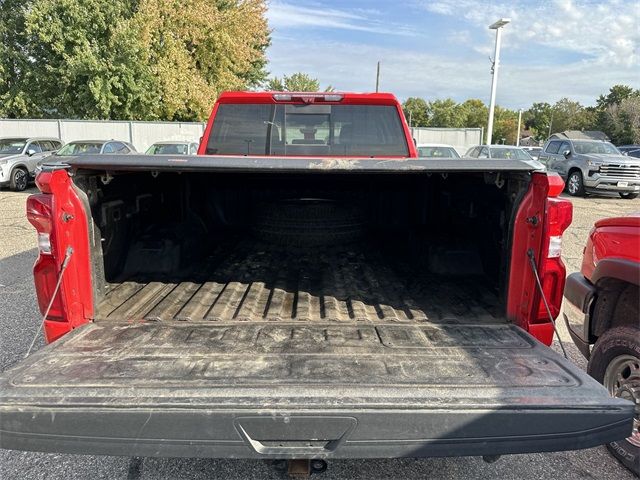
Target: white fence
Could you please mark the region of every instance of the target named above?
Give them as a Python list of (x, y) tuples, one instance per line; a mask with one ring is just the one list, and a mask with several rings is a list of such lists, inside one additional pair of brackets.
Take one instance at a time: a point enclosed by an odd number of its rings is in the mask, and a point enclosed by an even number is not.
[[(42, 136), (59, 138), (65, 143), (75, 140), (101, 140), (112, 139), (128, 141), (134, 145), (138, 151), (143, 152), (151, 145), (158, 141), (181, 140), (194, 141), (198, 142), (204, 131), (205, 124), (192, 122), (153, 122), (131, 121), (111, 121), (36, 119), (0, 119), (0, 137), (25, 137)], [(482, 144), (483, 128), (431, 128), (415, 127), (411, 129), (413, 138), (419, 143), (438, 143), (452, 145), (462, 156), (470, 146)]]
[(415, 127), (411, 129), (413, 137), (418, 144), (426, 144), (435, 143), (452, 145), (460, 155), (464, 155), (469, 148), (473, 146), (482, 144), (483, 133), (483, 128), (435, 128)]
[(27, 137), (42, 136), (59, 138), (65, 143), (75, 140), (102, 140), (111, 139), (127, 141), (133, 144), (139, 152), (143, 152), (151, 145), (157, 141), (182, 140), (198, 142), (204, 131), (204, 123), (179, 122), (108, 121), (74, 120), (64, 120), (0, 119), (0, 137)]

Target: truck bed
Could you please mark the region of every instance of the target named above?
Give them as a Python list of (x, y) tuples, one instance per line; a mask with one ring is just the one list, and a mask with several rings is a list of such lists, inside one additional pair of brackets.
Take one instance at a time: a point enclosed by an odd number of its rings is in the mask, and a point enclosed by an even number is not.
[(174, 278), (159, 279), (123, 278), (121, 282), (108, 283), (105, 297), (96, 310), (95, 320), (131, 320), (208, 322), (295, 321), (326, 322), (414, 323), (433, 322), (499, 322), (498, 300), (482, 277), (450, 276), (438, 275), (405, 263), (373, 242), (340, 247), (298, 248), (274, 246), (246, 236), (241, 240), (228, 240), (196, 268), (183, 272), (177, 272)]

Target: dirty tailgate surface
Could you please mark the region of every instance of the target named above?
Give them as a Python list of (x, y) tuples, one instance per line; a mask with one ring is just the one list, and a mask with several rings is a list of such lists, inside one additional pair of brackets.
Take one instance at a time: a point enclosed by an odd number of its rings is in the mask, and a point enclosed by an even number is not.
[(40, 351), (0, 377), (0, 444), (3, 448), (127, 455), (298, 458), (309, 457), (368, 457), (493, 454), (583, 448), (625, 437), (630, 432), (633, 404), (609, 397), (599, 384), (518, 328), (508, 324), (415, 324), (351, 323), (347, 324), (259, 323), (208, 324), (154, 323), (122, 324), (105, 322), (86, 325)]

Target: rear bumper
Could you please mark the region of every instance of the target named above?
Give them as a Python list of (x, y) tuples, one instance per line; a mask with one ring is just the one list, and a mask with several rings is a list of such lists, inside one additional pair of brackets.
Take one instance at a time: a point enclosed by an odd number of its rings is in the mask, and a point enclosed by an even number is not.
[[(604, 414), (598, 409), (580, 411), (570, 410), (540, 410), (524, 406), (520, 409), (494, 410), (382, 410), (298, 411), (270, 410), (258, 411), (191, 409), (117, 409), (102, 407), (90, 409), (1, 409), (0, 447), (10, 449), (81, 454), (170, 457), (242, 458), (378, 458), (487, 455), (523, 453), (588, 448), (624, 438), (630, 434), (631, 426), (629, 418), (633, 406), (621, 405), (620, 411)], [(584, 429), (585, 419), (595, 414), (600, 415), (600, 425)]]
[(565, 286), (563, 315), (568, 330), (575, 344), (583, 355), (588, 359), (590, 355), (590, 321), (591, 309), (596, 297), (596, 288), (579, 272), (575, 272), (567, 277)]

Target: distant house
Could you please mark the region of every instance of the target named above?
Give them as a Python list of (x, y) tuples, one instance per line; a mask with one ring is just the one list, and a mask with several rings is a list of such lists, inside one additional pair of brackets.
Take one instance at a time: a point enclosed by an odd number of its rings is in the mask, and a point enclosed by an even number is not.
[(533, 130), (526, 124), (525, 127), (522, 131), (520, 136), (520, 140), (519, 144), (522, 146), (532, 147), (533, 146), (539, 146), (541, 142), (535, 139)]
[(540, 146), (540, 142), (534, 138), (535, 137), (528, 135), (530, 136), (525, 136), (521, 137), (520, 142), (520, 146)]
[(588, 131), (568, 130), (566, 131), (552, 134), (548, 139), (558, 139), (563, 140), (567, 139), (574, 140), (589, 140), (610, 141), (610, 139), (604, 132), (598, 131)]

